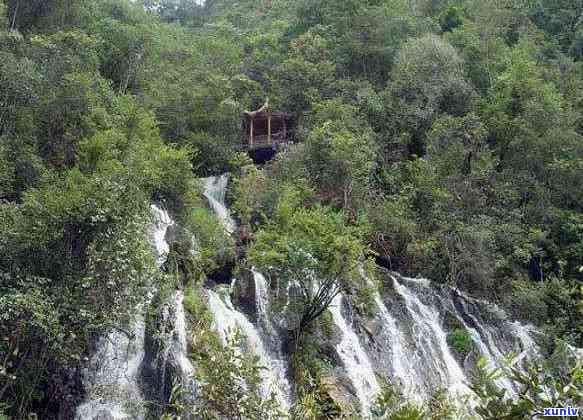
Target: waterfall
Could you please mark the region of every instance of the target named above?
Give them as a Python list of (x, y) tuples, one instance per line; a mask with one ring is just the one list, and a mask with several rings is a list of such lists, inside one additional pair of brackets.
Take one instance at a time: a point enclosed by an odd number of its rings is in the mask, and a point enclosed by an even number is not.
[(186, 316), (183, 303), (184, 295), (182, 291), (177, 291), (175, 295), (175, 318), (172, 344), (170, 352), (177, 365), (182, 383), (190, 392), (191, 398), (195, 391), (194, 372), (194, 368), (191, 361), (188, 356), (187, 331), (187, 325)]
[[(492, 368), (506, 369), (505, 359), (512, 354), (518, 355), (515, 363), (521, 364), (524, 359), (533, 359), (540, 356), (537, 344), (532, 337), (535, 331), (532, 327), (509, 321), (503, 311), (493, 304), (468, 297), (457, 290), (434, 284), (424, 279), (411, 279), (394, 274), (389, 277), (393, 287), (382, 296), (376, 290), (372, 295), (378, 310), (366, 330), (369, 334), (367, 348), (374, 366), (386, 376), (401, 384), (403, 393), (411, 399), (419, 401), (428, 399), (438, 387), (443, 387), (451, 394), (472, 396), (466, 373), (472, 370), (478, 357), (484, 357)], [(474, 346), (465, 354), (454, 354), (448, 343), (448, 333), (457, 328), (464, 328)], [(507, 390), (510, 395), (516, 395), (518, 388), (510, 379), (502, 377), (495, 380), (498, 386)]]
[(252, 323), (247, 319), (245, 315), (235, 309), (227, 293), (222, 293), (222, 299), (217, 292), (208, 289), (209, 303), (209, 309), (213, 315), (214, 320), (213, 328), (219, 335), (224, 345), (227, 345), (229, 339), (237, 330), (240, 331), (245, 340), (244, 348), (239, 350), (253, 353), (258, 359), (260, 365), (264, 367), (261, 371), (262, 380), (261, 393), (262, 398), (266, 398), (273, 394), (283, 409), (287, 411), (289, 408), (289, 404), (286, 394), (281, 390), (286, 388), (285, 377), (278, 369), (274, 367), (274, 361), (270, 356), (266, 349), (258, 331)]
[[(364, 320), (356, 316), (355, 322), (346, 319), (342, 309), (344, 295), (338, 295), (329, 308), (334, 323), (340, 331), (340, 340), (336, 347), (336, 351), (358, 399), (363, 417), (368, 417), (370, 408), (380, 388), (376, 374), (390, 379), (409, 398), (418, 401), (427, 400), (440, 386), (453, 396), (472, 396), (462, 363), (469, 371), (478, 356), (484, 356), (492, 366), (502, 368), (505, 356), (514, 351), (518, 353), (518, 361), (538, 355), (537, 345), (532, 339), (530, 327), (508, 321), (502, 311), (488, 303), (481, 304), (449, 288), (436, 286), (426, 279), (410, 279), (396, 275), (391, 276), (393, 291), (385, 297), (375, 290), (372, 296), (377, 310), (373, 318), (376, 326), (374, 332), (369, 332), (369, 337), (359, 336), (358, 332), (368, 329), (354, 329), (352, 324)], [(285, 322), (293, 286), (288, 283), (288, 302), (275, 318), (270, 311), (270, 292), (265, 277), (253, 269), (257, 315), (256, 325), (233, 306), (226, 292), (220, 298), (217, 292), (209, 290), (209, 307), (214, 316), (214, 327), (225, 343), (234, 330), (240, 330), (245, 339), (244, 350), (253, 352), (265, 368), (263, 375), (262, 395), (267, 396), (273, 391), (284, 408), (289, 408), (291, 398), (290, 385), (287, 379), (287, 364), (281, 350), (281, 340), (277, 332)], [(205, 195), (228, 233), (234, 233), (236, 226), (224, 202), (228, 176), (204, 179)], [(457, 326), (467, 331), (475, 347), (468, 355), (462, 355), (453, 351), (448, 344), (448, 333)], [(511, 380), (502, 378), (496, 382), (512, 394), (517, 391)], [(481, 314), (488, 314), (488, 322), (484, 321)], [(238, 280), (234, 278), (230, 291)]]
[[(478, 321), (478, 319), (468, 311), (464, 303), (460, 301), (459, 305), (463, 312), (463, 316), (458, 314), (457, 318), (469, 334), (473, 342), (479, 351), (481, 356), (487, 360), (489, 368), (495, 368), (502, 369), (504, 357), (502, 352), (498, 347), (489, 328)], [(495, 380), (496, 385), (509, 391), (512, 395), (516, 394), (515, 386), (507, 377), (502, 377)], [(473, 326), (469, 325), (464, 318), (469, 318)]]
[(262, 335), (266, 340), (272, 365), (274, 370), (274, 376), (276, 377), (278, 386), (285, 400), (284, 408), (289, 408), (291, 399), (292, 389), (287, 377), (287, 363), (281, 349), (281, 340), (277, 331), (273, 324), (268, 310), (270, 306), (269, 291), (265, 277), (259, 272), (252, 270), (255, 286), (256, 303), (258, 315), (258, 322)]
[[(457, 298), (454, 303), (457, 317), (469, 333), (474, 343), (488, 362), (490, 368), (506, 369), (505, 359), (513, 353), (516, 357), (514, 363), (519, 365), (524, 360), (532, 360), (540, 357), (538, 346), (532, 338), (532, 333), (538, 332), (533, 327), (516, 322), (507, 322), (505, 313), (495, 305), (472, 298), (456, 290), (454, 294)], [(497, 385), (507, 390), (512, 395), (516, 395), (516, 386), (508, 379), (504, 377), (496, 381)], [(482, 313), (487, 313), (486, 307), (491, 311), (501, 323), (497, 326), (488, 325), (482, 318)], [(505, 340), (500, 336), (500, 332), (507, 332), (511, 338)]]
[(399, 383), (395, 386), (401, 386), (404, 394), (418, 401), (422, 400), (419, 392), (423, 385), (423, 382), (413, 363), (408, 350), (405, 338), (395, 319), (389, 312), (386, 306), (382, 300), (379, 292), (374, 290), (374, 300), (379, 310), (378, 316), (383, 324), (383, 327), (387, 333), (384, 338), (389, 344), (391, 353), (390, 362), (392, 370), (391, 375), (393, 379), (398, 379)]
[[(244, 314), (234, 308), (229, 296), (225, 296), (223, 301), (213, 290), (208, 290), (209, 296), (209, 308), (214, 317), (214, 326), (225, 345), (228, 341), (228, 337), (236, 330), (240, 330), (247, 342), (247, 350), (253, 352), (259, 359), (259, 363), (262, 367), (262, 396), (266, 397), (274, 393), (282, 409), (288, 412), (290, 405), (291, 387), (287, 379), (286, 366), (280, 350), (276, 331), (268, 317), (269, 296), (265, 279), (259, 273), (253, 272), (256, 290), (256, 304), (259, 315), (259, 329), (249, 321)], [(225, 195), (228, 182), (228, 174), (217, 177), (211, 177), (203, 180), (205, 185), (204, 194), (212, 208), (228, 233), (233, 233), (237, 227), (225, 204)], [(233, 279), (229, 290), (233, 290), (237, 279)]]
[[(80, 420), (93, 419), (145, 419), (146, 410), (144, 397), (139, 382), (140, 367), (144, 358), (145, 324), (143, 311), (144, 307), (140, 304), (134, 321), (128, 328), (127, 333), (115, 330), (107, 336), (100, 339), (97, 345), (97, 349), (83, 375), (83, 380), (87, 393), (87, 400), (77, 408), (76, 418)], [(169, 248), (165, 240), (166, 231), (172, 222), (168, 213), (152, 204), (151, 211), (154, 222), (150, 230), (151, 242), (156, 251), (158, 266), (162, 264)], [(151, 298), (151, 292), (146, 299), (145, 306)]]
[(517, 361), (521, 361), (524, 359), (536, 359), (541, 357), (538, 346), (535, 342), (532, 337), (532, 333), (539, 333), (533, 326), (529, 325), (524, 325), (518, 322), (513, 322), (509, 324), (513, 333), (519, 340), (521, 347), (521, 352), (518, 354)]
[(168, 228), (174, 224), (174, 223), (166, 210), (161, 209), (155, 205), (151, 205), (150, 209), (153, 216), (154, 223), (150, 229), (151, 241), (156, 251), (156, 258), (157, 266), (160, 267), (164, 262), (169, 250), (169, 246), (165, 238)]
[(363, 417), (368, 417), (369, 410), (376, 395), (380, 389), (376, 376), (368, 356), (361, 345), (357, 335), (342, 314), (342, 309), (343, 295), (339, 294), (333, 300), (329, 308), (336, 326), (340, 329), (341, 335), (341, 340), (336, 349), (350, 380), (356, 391), (357, 396), (361, 406), (361, 410)]
[(225, 229), (228, 233), (232, 233), (235, 231), (236, 225), (229, 212), (225, 204), (225, 198), (226, 190), (229, 178), (229, 174), (224, 174), (218, 177), (211, 177), (204, 179), (204, 194), (213, 210), (223, 224)]
[[(444, 385), (452, 395), (462, 395), (470, 393), (467, 383), (467, 378), (451, 352), (447, 343), (447, 335), (439, 321), (440, 317), (438, 312), (435, 308), (424, 304), (413, 291), (393, 277), (394, 289), (402, 298), (411, 321), (411, 338), (415, 340), (414, 344), (414, 354), (409, 356), (413, 358), (415, 366), (426, 371), (426, 374), (434, 376), (435, 385)], [(426, 287), (427, 281), (423, 280), (421, 284)], [(416, 281), (411, 278), (407, 281)]]

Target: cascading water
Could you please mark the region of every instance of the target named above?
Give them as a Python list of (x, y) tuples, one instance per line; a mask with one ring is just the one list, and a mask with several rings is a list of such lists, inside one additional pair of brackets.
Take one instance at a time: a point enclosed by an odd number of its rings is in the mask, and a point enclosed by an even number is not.
[[(249, 321), (245, 315), (234, 308), (229, 297), (225, 295), (223, 301), (213, 290), (208, 290), (209, 296), (209, 308), (214, 317), (215, 328), (226, 345), (229, 337), (235, 330), (240, 330), (247, 342), (248, 350), (254, 352), (259, 359), (259, 363), (264, 367), (262, 371), (263, 380), (262, 393), (264, 397), (274, 393), (279, 403), (284, 411), (289, 410), (290, 405), (291, 387), (287, 379), (285, 363), (279, 348), (279, 342), (276, 331), (268, 317), (268, 307), (269, 303), (267, 286), (264, 277), (254, 271), (254, 276), (256, 292), (256, 305), (258, 310), (260, 328), (258, 328)], [(228, 233), (234, 233), (236, 226), (225, 204), (225, 194), (228, 182), (228, 174), (217, 177), (212, 177), (204, 180), (205, 189), (204, 194), (212, 208)], [(236, 279), (232, 280), (230, 291), (234, 288)]]
[[(504, 359), (503, 352), (498, 348), (491, 332), (487, 326), (483, 326), (466, 308), (466, 306), (463, 302), (459, 302), (459, 306), (462, 310), (464, 316), (457, 314), (458, 319), (469, 334), (473, 342), (476, 346), (480, 353), (487, 361), (490, 368), (503, 368), (503, 361)], [(515, 385), (506, 377), (496, 378), (495, 382), (498, 386), (508, 390), (513, 396), (515, 393)], [(471, 326), (466, 320), (471, 321)]]
[(204, 195), (207, 199), (211, 207), (223, 224), (225, 229), (228, 233), (232, 233), (235, 231), (236, 225), (229, 212), (225, 204), (225, 195), (229, 177), (228, 174), (224, 174), (218, 177), (210, 177), (203, 180), (205, 186), (204, 191)]
[(264, 398), (274, 394), (282, 408), (287, 411), (289, 408), (289, 403), (288, 398), (282, 390), (289, 386), (285, 380), (285, 376), (280, 374), (280, 370), (274, 367), (274, 361), (270, 356), (265, 347), (262, 339), (256, 327), (240, 312), (234, 308), (227, 293), (223, 293), (221, 298), (217, 292), (208, 289), (209, 303), (209, 308), (214, 318), (214, 323), (213, 327), (219, 335), (224, 345), (228, 344), (230, 338), (236, 331), (240, 331), (245, 340), (244, 346), (244, 350), (251, 352), (258, 357), (259, 364), (264, 367), (261, 374), (263, 381), (261, 389), (261, 393)]
[[(480, 351), (481, 356), (485, 357), (490, 368), (495, 368), (506, 371), (506, 363), (510, 361), (508, 356), (514, 356), (513, 363), (520, 366), (523, 361), (536, 359), (540, 357), (538, 346), (532, 338), (532, 333), (537, 333), (533, 327), (515, 322), (506, 321), (504, 312), (495, 305), (473, 299), (465, 295), (459, 291), (455, 291), (455, 299), (454, 304), (457, 310), (457, 317), (469, 333), (473, 342)], [(503, 322), (497, 326), (488, 325), (482, 318), (480, 307), (487, 307)], [(515, 396), (518, 390), (515, 384), (505, 377), (495, 380), (498, 386), (507, 390), (509, 394)], [(500, 335), (505, 331), (511, 339), (505, 339)]]
[(182, 291), (177, 291), (175, 295), (175, 303), (174, 328), (172, 336), (172, 343), (170, 351), (172, 357), (176, 364), (179, 371), (180, 380), (185, 388), (191, 392), (186, 393), (191, 398), (195, 392), (196, 386), (193, 378), (194, 372), (194, 368), (191, 361), (188, 356), (187, 327), (187, 321), (183, 303), (184, 295)]
[(174, 224), (170, 216), (167, 211), (161, 209), (155, 205), (151, 205), (150, 208), (153, 216), (154, 224), (151, 228), (151, 233), (152, 243), (156, 251), (156, 258), (157, 266), (160, 267), (164, 262), (169, 250), (169, 245), (165, 239), (168, 228)]
[(421, 400), (419, 388), (422, 381), (414, 366), (407, 347), (406, 340), (394, 317), (389, 312), (386, 306), (382, 300), (379, 292), (375, 290), (374, 295), (374, 300), (379, 310), (378, 316), (383, 324), (384, 331), (383, 338), (390, 348), (391, 377), (398, 380), (398, 385), (402, 386), (403, 393), (411, 397), (416, 400)]
[(380, 389), (376, 376), (368, 356), (361, 345), (357, 335), (342, 314), (342, 309), (343, 295), (339, 294), (333, 300), (329, 308), (336, 326), (340, 329), (341, 335), (341, 340), (336, 349), (350, 380), (356, 391), (357, 396), (361, 406), (361, 411), (363, 416), (367, 418), (372, 401)]
[[(362, 417), (366, 417), (380, 387), (376, 376), (397, 380), (401, 390), (412, 399), (420, 400), (428, 398), (437, 387), (444, 386), (453, 394), (468, 394), (467, 379), (461, 364), (465, 367), (479, 356), (485, 356), (492, 367), (504, 368), (503, 360), (511, 351), (518, 355), (516, 364), (539, 355), (531, 327), (508, 321), (503, 313), (492, 305), (472, 299), (458, 291), (432, 285), (429, 281), (412, 279), (393, 275), (391, 292), (381, 294), (375, 289), (372, 296), (378, 310), (373, 318), (376, 323), (376, 332), (368, 331), (363, 318), (348, 321), (343, 310), (345, 295), (336, 296), (330, 308), (332, 318), (340, 333), (336, 351), (361, 405)], [(161, 317), (165, 323), (165, 334), (154, 355), (148, 345), (151, 338), (146, 329), (144, 312), (156, 290), (151, 289), (143, 304), (137, 308), (134, 322), (123, 331), (117, 330), (102, 338), (83, 376), (88, 399), (77, 409), (76, 419), (144, 419), (148, 413), (146, 400), (159, 401), (145, 391), (154, 382), (166, 393), (169, 381), (178, 378), (185, 387), (189, 401), (195, 401), (196, 385), (193, 378), (194, 368), (188, 357), (187, 320), (183, 304), (183, 291), (176, 291), (165, 304)], [(247, 351), (257, 356), (263, 367), (261, 393), (263, 397), (274, 395), (284, 410), (288, 412), (293, 398), (288, 376), (288, 362), (283, 354), (279, 333), (290, 305), (290, 298), (277, 318), (270, 311), (270, 291), (265, 277), (253, 269), (257, 322), (253, 323), (232, 304), (227, 289), (220, 292), (208, 290), (209, 308), (214, 317), (214, 327), (225, 344), (236, 329), (244, 336), (241, 351)], [(235, 232), (236, 226), (224, 202), (228, 175), (205, 179), (205, 195), (228, 233)], [(159, 267), (164, 262), (169, 249), (165, 234), (172, 221), (167, 212), (152, 205), (153, 224), (150, 234)], [(459, 353), (454, 356), (447, 342), (447, 330), (452, 331), (451, 318), (468, 332), (478, 354), (461, 361)], [(500, 378), (497, 384), (515, 394), (517, 389), (510, 380)], [(230, 292), (234, 291), (237, 280), (233, 279)], [(151, 377), (142, 376), (148, 366)], [(290, 283), (287, 294), (292, 293), (294, 287)], [(366, 330), (370, 336), (361, 335)]]
[[(400, 386), (401, 390), (412, 399), (420, 401), (429, 398), (437, 388), (443, 387), (452, 395), (471, 395), (467, 377), (460, 361), (448, 344), (448, 333), (453, 327), (444, 324), (446, 318), (456, 319), (459, 326), (467, 330), (477, 353), (474, 357), (483, 356), (495, 367), (502, 367), (504, 358), (510, 351), (517, 351), (519, 359), (535, 357), (538, 349), (532, 338), (528, 327), (502, 320), (500, 325), (484, 321), (480, 312), (499, 312), (483, 307), (475, 308), (468, 297), (458, 295), (457, 301), (450, 291), (434, 287), (429, 281), (396, 276), (392, 278), (393, 294), (383, 297), (377, 290), (372, 295), (378, 310), (374, 316), (380, 331), (367, 341), (343, 315), (342, 306), (344, 296), (340, 295), (335, 298), (330, 308), (333, 320), (340, 331), (340, 340), (336, 350), (361, 406), (362, 416), (366, 417), (380, 387), (376, 375), (384, 376)], [(215, 317), (215, 327), (225, 342), (233, 329), (242, 330), (249, 350), (255, 352), (266, 369), (264, 379), (263, 394), (274, 391), (285, 407), (289, 407), (290, 387), (286, 379), (286, 363), (280, 349), (281, 341), (269, 310), (269, 291), (264, 276), (253, 271), (257, 314), (257, 327), (234, 308), (227, 296), (222, 299), (214, 291), (209, 291), (209, 306)], [(205, 180), (205, 195), (228, 232), (234, 232), (236, 227), (224, 203), (225, 189), (229, 178), (225, 175)], [(499, 379), (498, 384), (513, 393), (516, 388), (508, 379)], [(497, 313), (493, 317), (504, 318)], [(288, 292), (294, 288), (288, 285)]]
[(438, 376), (438, 384), (445, 386), (452, 395), (462, 395), (470, 392), (466, 385), (468, 381), (462, 369), (451, 352), (447, 343), (447, 335), (439, 322), (439, 313), (435, 308), (425, 305), (408, 287), (393, 277), (395, 291), (403, 298), (409, 316), (412, 321), (411, 335), (416, 341), (414, 358), (417, 366), (421, 366), (428, 371), (433, 372)]
[[(96, 352), (91, 359), (83, 378), (87, 393), (87, 400), (78, 407), (76, 415), (78, 420), (95, 419), (144, 419), (146, 412), (146, 405), (140, 385), (140, 369), (145, 353), (144, 347), (145, 339), (145, 324), (143, 312), (144, 306), (140, 305), (134, 323), (128, 327), (128, 331), (121, 331), (115, 330), (98, 342)], [(168, 245), (164, 239), (168, 228), (172, 223), (171, 219), (167, 212), (152, 204), (151, 211), (154, 221), (150, 234), (152, 244), (156, 251), (157, 262), (160, 267), (169, 249)], [(145, 307), (151, 298), (151, 292), (144, 302)]]
[[(444, 387), (451, 394), (471, 396), (466, 373), (473, 369), (478, 358), (484, 356), (493, 368), (503, 368), (506, 356), (518, 353), (518, 360), (535, 358), (538, 354), (537, 346), (532, 337), (532, 328), (508, 320), (503, 312), (494, 305), (469, 298), (457, 290), (433, 284), (427, 280), (406, 278), (395, 274), (387, 277), (391, 286), (381, 295), (375, 291), (373, 297), (379, 309), (371, 321), (361, 320), (369, 337), (364, 343), (374, 366), (384, 376), (402, 385), (400, 389), (410, 398), (416, 400), (427, 400), (438, 387)], [(474, 346), (465, 353), (455, 353), (448, 343), (448, 333), (458, 328), (465, 329)], [(515, 385), (509, 379), (499, 378), (496, 383), (513, 395), (516, 391)]]
[(290, 384), (287, 378), (287, 364), (281, 350), (281, 341), (277, 331), (272, 322), (271, 317), (268, 311), (270, 306), (269, 291), (265, 277), (258, 271), (252, 270), (255, 284), (256, 303), (258, 315), (258, 321), (262, 337), (264, 338), (269, 351), (271, 364), (273, 367), (278, 386), (285, 400), (284, 407), (289, 408), (292, 393)]

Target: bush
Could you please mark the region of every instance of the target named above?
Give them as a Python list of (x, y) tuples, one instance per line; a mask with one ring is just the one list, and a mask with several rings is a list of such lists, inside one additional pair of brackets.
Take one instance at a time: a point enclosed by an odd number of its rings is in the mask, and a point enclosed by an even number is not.
[(453, 331), (448, 335), (447, 340), (448, 344), (458, 352), (465, 355), (471, 350), (472, 346), (472, 341), (470, 336), (468, 332), (464, 329), (458, 328)]
[(184, 293), (183, 305), (192, 318), (195, 329), (210, 329), (213, 319), (212, 315), (208, 310), (205, 303), (202, 298), (200, 288), (190, 286), (186, 289)]

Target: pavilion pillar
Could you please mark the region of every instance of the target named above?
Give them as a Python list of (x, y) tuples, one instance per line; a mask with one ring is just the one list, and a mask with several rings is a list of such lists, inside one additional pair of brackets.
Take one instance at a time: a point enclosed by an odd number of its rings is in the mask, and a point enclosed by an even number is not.
[(268, 122), (267, 120), (268, 126), (268, 144), (270, 144), (272, 143), (271, 138), (271, 113), (269, 113), (268, 116)]
[(254, 128), (254, 120), (252, 117), (250, 120), (250, 133), (249, 142), (250, 146), (253, 146)]

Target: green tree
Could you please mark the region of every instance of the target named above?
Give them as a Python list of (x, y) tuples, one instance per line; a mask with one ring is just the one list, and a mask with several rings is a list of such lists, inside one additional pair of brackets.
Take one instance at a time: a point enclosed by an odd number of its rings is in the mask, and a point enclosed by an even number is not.
[(583, 396), (583, 378), (580, 362), (570, 368), (563, 375), (558, 375), (550, 370), (545, 373), (540, 365), (530, 365), (524, 373), (519, 367), (512, 367), (508, 378), (520, 386), (517, 400), (506, 395), (506, 391), (497, 387), (494, 381), (503, 375), (498, 369), (489, 369), (483, 358), (478, 363), (476, 375), (472, 388), (479, 398), (480, 402), (476, 410), (479, 415), (486, 419), (497, 419), (501, 418), (516, 419), (528, 417), (542, 413), (545, 408), (554, 407), (580, 406)]
[(272, 282), (282, 290), (282, 296), (286, 295), (285, 290), (289, 287), (298, 289), (298, 293), (290, 296), (293, 315), (292, 326), (297, 340), (328, 307), (336, 296), (359, 279), (358, 265), (364, 254), (364, 247), (359, 239), (362, 235), (359, 227), (347, 226), (343, 215), (321, 207), (306, 209), (298, 206), (298, 193), (289, 187), (280, 199), (273, 222), (257, 233), (255, 241), (248, 252), (251, 264), (269, 275)]
[(434, 120), (439, 114), (444, 113), (455, 116), (462, 116), (471, 110), (474, 91), (465, 79), (464, 64), (455, 49), (448, 43), (433, 35), (411, 40), (404, 44), (397, 57), (391, 76), (392, 82), (385, 92), (387, 108), (386, 112), (392, 124), (391, 134), (398, 135), (404, 131), (410, 134), (408, 145), (410, 153), (422, 156), (425, 152), (426, 141), (425, 137)]
[(216, 334), (207, 331), (203, 331), (195, 336), (195, 351), (192, 356), (197, 368), (197, 378), (201, 384), (200, 396), (192, 410), (193, 414), (203, 419), (234, 419), (276, 418), (282, 415), (274, 394), (264, 397), (259, 396), (262, 383), (261, 371), (263, 368), (256, 357), (240, 351), (242, 337), (236, 332), (225, 347), (220, 342)]
[(280, 89), (284, 89), (280, 95), (283, 99), (283, 106), (299, 115), (303, 111), (310, 109), (314, 104), (329, 94), (334, 76), (335, 67), (331, 59), (328, 41), (314, 30), (300, 36), (291, 43), (291, 51), (288, 58), (281, 64), (277, 72), (277, 83)]
[(315, 125), (306, 141), (306, 151), (310, 157), (305, 163), (313, 180), (328, 194), (340, 196), (340, 206), (349, 210), (353, 210), (357, 207), (358, 199), (363, 197), (368, 189), (375, 156), (374, 144), (371, 131), (360, 122), (357, 108), (345, 104), (336, 99), (316, 104), (314, 112)]

